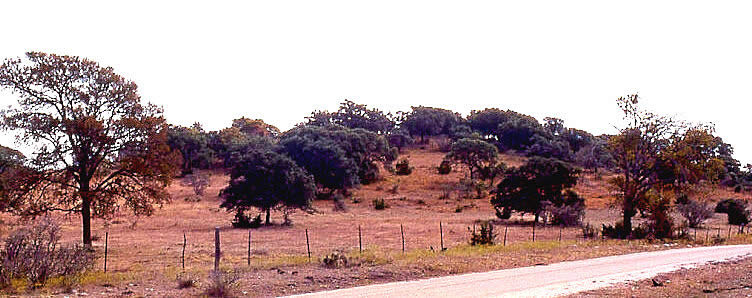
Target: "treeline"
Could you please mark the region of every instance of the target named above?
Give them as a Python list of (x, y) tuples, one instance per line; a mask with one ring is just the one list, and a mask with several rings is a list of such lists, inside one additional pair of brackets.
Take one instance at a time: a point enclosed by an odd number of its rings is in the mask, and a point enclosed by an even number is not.
[[(493, 108), (473, 111), (466, 117), (446, 109), (421, 106), (393, 114), (345, 100), (336, 112), (316, 111), (294, 128), (284, 132), (260, 119), (235, 118), (227, 129), (206, 132), (200, 124), (185, 127), (167, 124), (161, 108), (141, 101), (136, 84), (116, 74), (113, 69), (80, 57), (31, 52), (23, 59), (6, 59), (0, 67), (0, 85), (18, 96), (18, 105), (0, 111), (0, 129), (14, 133), (33, 153), (27, 157), (10, 148), (0, 146), (0, 211), (33, 217), (56, 211), (81, 214), (84, 245), (91, 245), (91, 217), (112, 217), (122, 206), (139, 215), (151, 215), (155, 206), (170, 201), (166, 188), (174, 176), (190, 174), (194, 169), (227, 168), (231, 181), (222, 192), (223, 207), (236, 213), (236, 223), (248, 223), (247, 210), (259, 208), (270, 222), (270, 210), (308, 209), (314, 198), (331, 199), (337, 202), (350, 195), (350, 189), (378, 180), (381, 169), (409, 175), (411, 168), (407, 160), (400, 161), (396, 170), (392, 165), (401, 150), (413, 143), (424, 144), (432, 140), (447, 154), (436, 171), (445, 175), (461, 164), (470, 171), (461, 183), (480, 194), (489, 193), (500, 218), (508, 218), (512, 211), (528, 212), (564, 223), (582, 218), (582, 198), (572, 191), (583, 169), (594, 172), (604, 168), (618, 174), (608, 181), (618, 190), (624, 219), (615, 225), (620, 235), (633, 235), (631, 220), (637, 211), (653, 217), (651, 231), (661, 236), (672, 223), (667, 216), (673, 199), (692, 195), (692, 187), (705, 182), (730, 186), (741, 192), (751, 184), (750, 166), (743, 171), (732, 155), (734, 149), (715, 134), (712, 127), (686, 124), (640, 110), (636, 94), (616, 100), (628, 124), (616, 134), (595, 136), (582, 130), (567, 127), (561, 119), (545, 118), (542, 123), (533, 117), (512, 111)], [(511, 150), (531, 157), (523, 167), (509, 168), (499, 161), (499, 152)]]

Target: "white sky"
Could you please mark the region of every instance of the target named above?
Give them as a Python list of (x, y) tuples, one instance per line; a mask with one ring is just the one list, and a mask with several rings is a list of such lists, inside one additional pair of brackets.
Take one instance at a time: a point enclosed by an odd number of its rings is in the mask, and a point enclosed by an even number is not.
[[(509, 1), (271, 1), (224, 2), (110, 1), (3, 1), (0, 5), (0, 58), (17, 57), (31, 50), (88, 57), (138, 83), (143, 99), (164, 106), (167, 122), (185, 125), (198, 121), (211, 131), (229, 126), (231, 120), (243, 116), (263, 119), (285, 131), (316, 109), (334, 110), (344, 98), (388, 111), (407, 110), (412, 104), (447, 108), (466, 114), (471, 110), (489, 107), (510, 109), (537, 117), (554, 116), (564, 119), (566, 125), (597, 133), (614, 133), (620, 116), (614, 99), (625, 94), (639, 92), (646, 106), (658, 113), (674, 115), (686, 120), (716, 123), (718, 134), (736, 148), (736, 157), (744, 163), (752, 163), (752, 143), (748, 138), (748, 106), (752, 76), (752, 2), (737, 1)], [(6, 92), (0, 95), (0, 104), (4, 107), (16, 100)], [(1, 136), (0, 142), (10, 146), (7, 136)]]

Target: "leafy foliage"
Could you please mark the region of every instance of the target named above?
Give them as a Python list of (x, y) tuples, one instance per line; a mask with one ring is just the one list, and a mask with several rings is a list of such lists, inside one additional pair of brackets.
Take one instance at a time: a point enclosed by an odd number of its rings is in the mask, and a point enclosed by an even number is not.
[(739, 199), (727, 199), (720, 202), (716, 205), (715, 212), (720, 213), (726, 213), (728, 216), (728, 224), (739, 225), (747, 224), (749, 221), (750, 213), (747, 209), (747, 202)]
[(274, 208), (297, 208), (304, 209), (308, 208), (315, 194), (315, 186), (313, 182), (313, 178), (288, 157), (272, 151), (254, 151), (246, 154), (230, 171), (230, 184), (222, 190), (221, 195), (223, 199), (221, 206), (229, 211), (242, 212), (253, 206), (266, 212), (266, 223), (270, 224), (270, 210)]
[(413, 169), (410, 165), (408, 159), (402, 159), (402, 160), (396, 163), (395, 170), (395, 174), (398, 175), (409, 175), (412, 173)]
[(165, 188), (175, 171), (176, 156), (171, 154), (167, 142), (167, 128), (160, 108), (150, 104), (142, 105), (136, 84), (121, 77), (110, 68), (101, 66), (96, 62), (76, 57), (30, 52), (27, 61), (20, 59), (8, 59), (0, 67), (0, 86), (10, 89), (19, 97), (17, 107), (3, 110), (2, 129), (19, 132), (18, 138), (35, 151), (28, 161), (31, 170), (15, 178), (17, 182), (7, 195), (12, 211), (22, 216), (34, 216), (51, 211), (77, 212), (82, 215), (83, 241), (86, 246), (91, 244), (91, 216), (105, 217), (113, 214), (122, 206), (131, 208), (135, 213), (149, 215), (153, 210), (153, 205), (165, 203), (169, 198)]
[(167, 136), (167, 142), (171, 149), (179, 151), (182, 157), (182, 175), (191, 174), (194, 168), (207, 168), (211, 165), (214, 152), (209, 147), (209, 135), (203, 129), (199, 123), (195, 123), (192, 127), (186, 127), (171, 125), (168, 126)]
[(477, 245), (492, 245), (495, 243), (495, 239), (497, 235), (494, 231), (494, 227), (490, 222), (486, 221), (486, 222), (481, 223), (480, 228), (477, 232), (475, 230), (471, 235), (470, 244), (474, 246)]
[(374, 133), (385, 134), (393, 130), (395, 126), (395, 122), (392, 118), (391, 114), (386, 114), (377, 109), (370, 109), (365, 105), (356, 103), (348, 99), (341, 103), (338, 111), (333, 113), (322, 111), (316, 111), (312, 113), (312, 116), (308, 117), (308, 124), (318, 126), (339, 125), (353, 129), (360, 128)]
[[(537, 157), (531, 157), (526, 163), (518, 168), (510, 168), (507, 172), (505, 178), (498, 184), (496, 195), (490, 202), (497, 208), (504, 210), (514, 210), (534, 213), (537, 221), (546, 201), (556, 207), (577, 202), (572, 195), (562, 193), (566, 189), (572, 187), (577, 183), (579, 170), (567, 163), (559, 160)], [(509, 213), (506, 211), (501, 214)]]
[(476, 178), (476, 175), (481, 169), (495, 164), (498, 156), (498, 151), (496, 147), (482, 140), (469, 138), (465, 138), (457, 141), (453, 144), (450, 152), (446, 155), (445, 160), (449, 160), (466, 165), (470, 171), (470, 176), (472, 179)]
[(400, 125), (401, 128), (405, 129), (413, 136), (420, 136), (421, 140), (421, 143), (425, 143), (425, 137), (443, 134), (450, 134), (452, 128), (462, 122), (462, 117), (458, 114), (448, 110), (437, 108), (419, 106), (417, 107), (412, 107), (412, 111), (404, 116), (404, 120)]

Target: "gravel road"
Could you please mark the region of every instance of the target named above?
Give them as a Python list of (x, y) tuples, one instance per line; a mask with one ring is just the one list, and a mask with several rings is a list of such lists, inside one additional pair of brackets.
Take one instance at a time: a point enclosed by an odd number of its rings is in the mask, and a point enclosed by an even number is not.
[(604, 287), (619, 283), (649, 278), (661, 273), (697, 266), (711, 262), (720, 262), (752, 255), (752, 245), (725, 246), (688, 248), (631, 254), (529, 267), (443, 277), (412, 281), (390, 283), (300, 295), (295, 297), (552, 297), (572, 294)]

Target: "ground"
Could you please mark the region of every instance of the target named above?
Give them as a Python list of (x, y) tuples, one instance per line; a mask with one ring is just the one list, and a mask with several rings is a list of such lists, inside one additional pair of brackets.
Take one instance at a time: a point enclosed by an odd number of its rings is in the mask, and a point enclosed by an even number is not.
[(671, 273), (658, 276), (666, 281), (661, 285), (657, 285), (650, 279), (577, 294), (571, 297), (748, 297), (752, 296), (752, 258), (723, 263), (716, 263), (692, 269), (684, 269)]
[[(273, 212), (272, 216), (277, 225), (253, 230), (233, 229), (230, 223), (234, 215), (219, 208), (218, 192), (227, 184), (227, 176), (221, 172), (211, 172), (211, 185), (197, 203), (192, 188), (179, 178), (169, 187), (173, 202), (160, 207), (153, 216), (137, 218), (124, 213), (109, 220), (96, 220), (93, 225), (96, 252), (102, 257), (106, 238), (108, 248), (107, 273), (102, 272), (105, 258), (100, 257), (94, 271), (79, 277), (75, 291), (116, 296), (179, 296), (200, 294), (208, 285), (207, 276), (213, 265), (215, 226), (220, 228), (222, 253), (221, 268), (235, 271), (239, 279), (236, 288), (239, 294), (254, 296), (271, 296), (459, 273), (484, 271), (634, 252), (669, 248), (659, 243), (589, 240), (582, 239), (582, 229), (536, 226), (534, 243), (530, 216), (523, 218), (517, 215), (507, 222), (496, 221), (497, 247), (472, 247), (467, 244), (472, 230), (482, 221), (496, 219), (488, 197), (474, 198), (473, 193), (458, 191), (459, 181), (468, 171), (456, 168), (450, 175), (438, 175), (436, 169), (445, 154), (430, 148), (416, 147), (403, 152), (399, 158), (407, 158), (415, 169), (410, 176), (397, 176), (382, 171), (385, 180), (357, 189), (347, 203), (347, 212), (334, 211), (332, 201), (315, 201), (315, 213), (295, 212), (291, 214), (293, 226), (282, 226), (282, 212)], [(585, 174), (576, 190), (585, 197), (588, 208), (585, 221), (597, 227), (604, 223), (613, 223), (619, 216), (618, 210), (610, 207), (614, 197), (607, 186), (608, 173), (602, 175)], [(63, 226), (63, 242), (80, 243), (80, 219), (76, 216), (55, 216)], [(340, 250), (351, 259), (347, 267), (334, 269), (321, 266), (321, 258)], [(738, 195), (727, 190), (709, 188), (701, 193), (704, 200), (715, 200)], [(0, 215), (6, 225), (0, 228), (0, 239), (24, 221), (5, 215)], [(519, 166), (526, 158), (515, 154), (503, 154), (503, 161), (510, 166)], [(200, 282), (197, 286), (179, 290), (176, 281), (187, 276)], [(33, 293), (64, 294), (65, 288), (51, 284)], [(727, 235), (724, 215), (716, 215), (707, 226), (718, 227)], [(371, 201), (384, 198), (390, 208), (375, 211)], [(362, 232), (363, 253), (359, 251), (358, 227)], [(248, 239), (251, 235), (251, 258), (248, 266)], [(186, 240), (184, 271), (182, 265), (184, 235)], [(403, 253), (401, 227), (404, 232), (405, 253)], [(698, 230), (698, 240), (705, 234), (705, 230)], [(441, 253), (442, 245), (449, 250)]]

